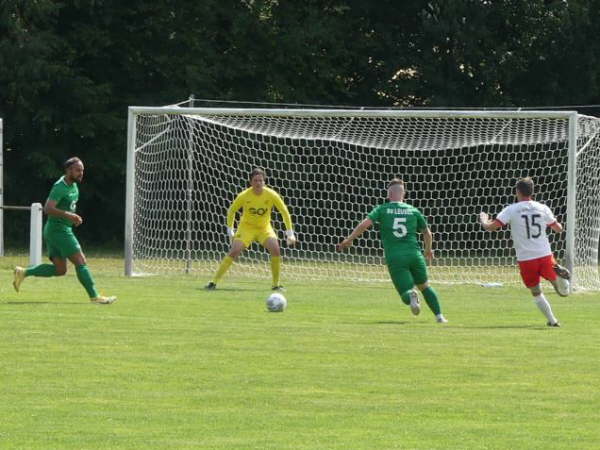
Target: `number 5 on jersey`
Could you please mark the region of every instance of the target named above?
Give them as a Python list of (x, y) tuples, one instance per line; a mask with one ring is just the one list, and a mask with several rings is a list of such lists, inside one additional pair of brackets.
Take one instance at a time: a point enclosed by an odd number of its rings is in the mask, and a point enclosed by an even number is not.
[(407, 229), (405, 224), (406, 222), (406, 217), (396, 217), (395, 219), (394, 217), (393, 228), (393, 233), (396, 237), (401, 238), (405, 237), (407, 234)]

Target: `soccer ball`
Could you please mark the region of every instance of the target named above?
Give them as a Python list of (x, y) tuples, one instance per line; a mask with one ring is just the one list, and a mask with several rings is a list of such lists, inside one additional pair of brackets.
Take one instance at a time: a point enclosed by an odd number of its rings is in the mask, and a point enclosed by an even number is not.
[(285, 297), (280, 293), (271, 293), (267, 299), (266, 302), (267, 309), (271, 312), (283, 312), (287, 306), (287, 301)]

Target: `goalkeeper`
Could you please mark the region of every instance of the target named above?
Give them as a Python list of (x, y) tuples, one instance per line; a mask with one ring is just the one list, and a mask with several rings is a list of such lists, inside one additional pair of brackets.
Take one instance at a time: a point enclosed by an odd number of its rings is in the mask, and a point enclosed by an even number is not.
[[(425, 258), (431, 262), (433, 258), (432, 243), (432, 234), (422, 213), (416, 208), (404, 202), (405, 191), (403, 181), (395, 177), (390, 183), (388, 189), (389, 201), (374, 208), (361, 223), (357, 225), (351, 234), (337, 245), (337, 250), (341, 251), (351, 246), (354, 240), (361, 235), (374, 224), (378, 224), (380, 229), (380, 237), (384, 248), (386, 263), (394, 285), (403, 302), (409, 306), (414, 315), (418, 315), (421, 309), (418, 295), (413, 288), (415, 284), (422, 293), (427, 304), (435, 316), (438, 323), (447, 323), (447, 319), (443, 316), (437, 294), (429, 285)], [(420, 232), (423, 236), (425, 259), (421, 252), (417, 236)]]
[(50, 277), (66, 275), (67, 269), (67, 258), (75, 265), (77, 277), (89, 296), (91, 302), (98, 304), (110, 304), (116, 301), (116, 297), (107, 297), (99, 295), (95, 288), (94, 280), (88, 267), (80, 245), (71, 228), (81, 225), (83, 220), (76, 212), (76, 205), (79, 198), (78, 184), (82, 182), (84, 171), (83, 161), (76, 157), (71, 157), (64, 164), (65, 174), (53, 186), (44, 207), (44, 211), (48, 216), (43, 233), (47, 248), (49, 258), (53, 264), (41, 264), (27, 268), (15, 267), (13, 286), (18, 293), (21, 284), (26, 277)]
[[(209, 290), (214, 290), (217, 284), (243, 250), (256, 241), (268, 250), (271, 256), (272, 289), (278, 291), (284, 290), (280, 283), (281, 257), (280, 248), (277, 237), (271, 225), (271, 212), (273, 205), (282, 216), (286, 229), (285, 233), (288, 245), (293, 246), (297, 241), (294, 233), (290, 214), (284, 202), (277, 192), (265, 186), (266, 182), (266, 173), (261, 169), (255, 168), (250, 174), (250, 183), (251, 187), (239, 193), (230, 207), (227, 214), (227, 233), (232, 241), (230, 251), (223, 259), (212, 281), (204, 287)], [(237, 231), (233, 228), (236, 214), (240, 208), (244, 208)]]

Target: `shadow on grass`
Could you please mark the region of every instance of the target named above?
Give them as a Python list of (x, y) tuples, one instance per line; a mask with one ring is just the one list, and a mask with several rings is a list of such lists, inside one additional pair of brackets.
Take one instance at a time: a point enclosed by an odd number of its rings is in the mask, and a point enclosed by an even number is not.
[(15, 305), (91, 305), (91, 302), (59, 302), (39, 301), (8, 301), (4, 302), (0, 302), (0, 304)]
[[(204, 288), (204, 287), (194, 289), (197, 291), (204, 292), (208, 294), (219, 292), (254, 292), (261, 291), (261, 289), (245, 288), (236, 288), (232, 287), (228, 288), (218, 288), (215, 290), (209, 290)], [(270, 292), (270, 289), (266, 289), (264, 290), (269, 290)]]
[(378, 325), (406, 325), (415, 322), (403, 321), (375, 321), (373, 322), (369, 322), (367, 323)]
[(523, 329), (540, 330), (544, 330), (550, 327), (535, 325), (492, 325), (470, 326), (463, 326), (459, 325), (455, 328), (470, 329)]

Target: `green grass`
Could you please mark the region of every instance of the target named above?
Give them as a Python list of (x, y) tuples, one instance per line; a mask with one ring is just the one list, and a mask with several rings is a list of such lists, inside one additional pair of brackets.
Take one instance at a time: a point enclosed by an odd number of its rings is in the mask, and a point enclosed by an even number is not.
[(600, 295), (582, 293), (563, 300), (545, 289), (563, 328), (549, 329), (524, 288), (483, 288), (476, 286), (436, 285), (449, 325), (438, 325), (427, 308), (415, 319), (397, 297), (390, 284), (354, 285), (319, 283), (288, 283), (288, 310), (283, 313), (266, 313), (264, 305), (270, 280), (225, 280), (217, 291), (207, 293), (200, 288), (207, 280), (184, 276), (133, 278), (122, 277), (122, 260), (91, 257), (89, 263), (102, 293), (119, 295), (118, 303), (108, 306), (90, 305), (72, 272), (64, 278), (26, 280), (19, 295), (12, 290), (12, 266), (25, 258), (11, 257), (0, 259), (0, 449), (152, 448), (274, 448), (304, 449), (417, 448), (421, 449), (564, 448), (599, 448), (600, 436)]

